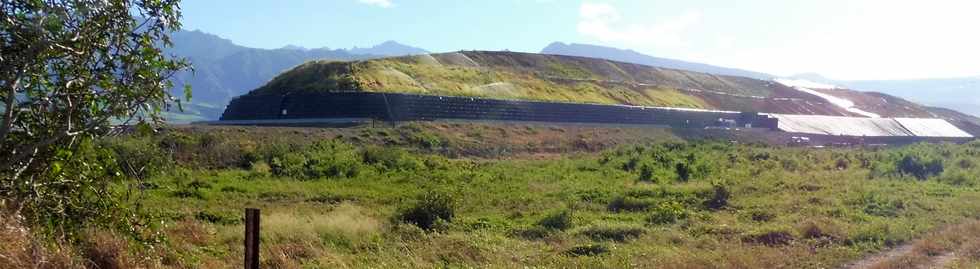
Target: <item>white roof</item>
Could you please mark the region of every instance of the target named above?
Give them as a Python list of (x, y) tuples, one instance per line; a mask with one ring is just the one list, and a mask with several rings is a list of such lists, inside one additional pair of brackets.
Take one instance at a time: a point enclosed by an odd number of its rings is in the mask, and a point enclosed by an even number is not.
[(868, 118), (810, 115), (767, 114), (778, 119), (778, 129), (787, 132), (827, 135), (856, 136), (907, 136), (930, 137), (973, 137), (970, 134), (956, 127), (945, 120), (941, 119), (917, 118)]
[(916, 136), (927, 137), (973, 137), (973, 136), (942, 119), (916, 118), (896, 118), (895, 120)]
[(886, 118), (868, 118), (846, 117), (807, 115), (795, 115), (771, 114), (778, 119), (778, 127), (781, 131), (800, 133), (851, 136), (913, 136), (913, 134), (907, 130), (895, 120)]

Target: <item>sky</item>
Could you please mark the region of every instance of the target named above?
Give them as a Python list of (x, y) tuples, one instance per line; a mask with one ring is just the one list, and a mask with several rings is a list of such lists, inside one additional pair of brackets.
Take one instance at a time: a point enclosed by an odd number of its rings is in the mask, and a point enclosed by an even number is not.
[(261, 48), (276, 48), (292, 45), (314, 48), (326, 47), (333, 48), (367, 47), (390, 40), (436, 52), (467, 50), (502, 50), (537, 52), (552, 42), (595, 44), (633, 50), (649, 55), (739, 68), (785, 76), (802, 73), (816, 73), (839, 80), (905, 79), (980, 76), (980, 1), (962, 0), (907, 1), (903, 0), (758, 0), (754, 1), (676, 0), (601, 1), (595, 0), (291, 0), (189, 0), (181, 3), (184, 29), (205, 31), (231, 40), (240, 45)]

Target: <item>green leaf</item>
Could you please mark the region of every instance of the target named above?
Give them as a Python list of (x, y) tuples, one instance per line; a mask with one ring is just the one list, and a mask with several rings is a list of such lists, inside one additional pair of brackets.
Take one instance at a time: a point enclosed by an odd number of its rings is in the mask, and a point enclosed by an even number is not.
[(151, 125), (144, 121), (140, 121), (140, 122), (136, 124), (136, 126), (137, 134), (141, 136), (149, 136), (153, 134), (153, 129)]
[(54, 161), (51, 165), (51, 173), (52, 175), (56, 175), (60, 173), (62, 170), (62, 162), (58, 161)]
[(189, 84), (185, 84), (183, 89), (185, 101), (190, 102), (192, 98), (192, 86)]

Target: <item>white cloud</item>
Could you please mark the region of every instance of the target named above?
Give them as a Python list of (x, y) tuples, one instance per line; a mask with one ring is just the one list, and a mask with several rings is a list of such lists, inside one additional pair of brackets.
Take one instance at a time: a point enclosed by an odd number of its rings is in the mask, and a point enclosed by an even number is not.
[(684, 32), (701, 21), (701, 12), (690, 11), (678, 16), (647, 24), (631, 23), (624, 23), (622, 17), (617, 9), (611, 5), (604, 3), (583, 3), (580, 7), (577, 29), (580, 34), (597, 39), (603, 42), (612, 43), (622, 43), (632, 45), (647, 45), (661, 47), (680, 47), (686, 45), (683, 36)]
[(361, 3), (362, 3), (376, 6), (384, 8), (389, 8), (394, 6), (394, 4), (389, 0), (356, 0)]

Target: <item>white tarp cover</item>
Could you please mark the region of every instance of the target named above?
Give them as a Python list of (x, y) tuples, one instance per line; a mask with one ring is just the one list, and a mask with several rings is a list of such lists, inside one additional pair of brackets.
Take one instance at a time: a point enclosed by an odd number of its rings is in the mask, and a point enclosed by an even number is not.
[(849, 100), (820, 92), (812, 89), (837, 89), (837, 86), (817, 83), (805, 80), (779, 79), (775, 79), (776, 82), (795, 89), (804, 92), (814, 95), (823, 99), (830, 103), (842, 108), (850, 112), (863, 116), (873, 118), (880, 118), (880, 115), (870, 112), (862, 110), (856, 107), (855, 103)]
[(895, 120), (916, 136), (925, 137), (973, 137), (970, 134), (956, 127), (945, 120), (941, 119), (915, 118), (896, 118)]
[(798, 115), (770, 114), (778, 119), (778, 127), (781, 131), (799, 133), (851, 136), (915, 136), (910, 132), (895, 120), (888, 118), (866, 118), (827, 116), (809, 115)]

